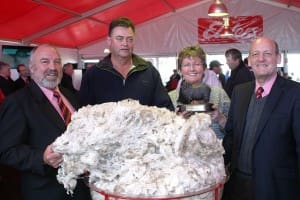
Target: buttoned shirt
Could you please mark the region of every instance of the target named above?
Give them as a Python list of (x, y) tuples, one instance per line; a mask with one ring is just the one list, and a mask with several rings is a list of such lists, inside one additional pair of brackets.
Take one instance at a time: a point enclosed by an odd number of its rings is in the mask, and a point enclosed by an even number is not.
[[(38, 84), (38, 85), (41, 89), (42, 91), (50, 102), (54, 107), (58, 113), (59, 113), (62, 118), (63, 118), (63, 116), (58, 104), (57, 98), (53, 96), (53, 91), (44, 87), (43, 87)], [(60, 95), (62, 99), (62, 100), (68, 108), (72, 114), (75, 110), (71, 104), (69, 102), (59, 90), (58, 86), (57, 88), (54, 89), (60, 94)]]
[(255, 90), (256, 92), (259, 87), (263, 87), (264, 91), (262, 94), (262, 98), (263, 97), (267, 96), (270, 92), (275, 81), (277, 77), (277, 75), (274, 76), (270, 79), (263, 83), (265, 84), (261, 85), (262, 84), (258, 83), (257, 79), (256, 82)]

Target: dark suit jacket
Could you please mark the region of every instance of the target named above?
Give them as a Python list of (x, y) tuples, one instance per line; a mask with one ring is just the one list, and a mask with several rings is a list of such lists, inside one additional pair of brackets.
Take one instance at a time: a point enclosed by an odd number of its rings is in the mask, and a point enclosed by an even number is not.
[[(57, 170), (43, 163), (43, 153), (47, 146), (65, 131), (66, 127), (61, 117), (35, 82), (32, 80), (28, 86), (7, 97), (4, 102), (0, 111), (0, 164), (11, 166), (21, 171), (22, 175), (22, 190), (23, 200), (60, 200), (73, 199), (84, 200), (89, 199), (89, 189), (80, 183), (76, 190), (73, 198), (67, 194), (62, 185), (57, 182), (56, 178)], [(76, 110), (78, 105), (73, 95), (63, 88), (59, 89)]]
[(9, 78), (10, 79), (5, 79), (4, 77), (0, 76), (0, 87), (2, 90), (2, 91), (4, 94), (6, 96), (12, 93), (16, 90), (15, 85), (13, 80)]
[[(20, 89), (26, 86), (26, 84), (24, 80), (20, 77), (19, 78), (15, 80), (14, 84), (15, 84), (16, 89)], [(30, 78), (28, 77), (29, 82), (30, 80)]]
[[(252, 170), (252, 175), (254, 182), (254, 186), (255, 200), (275, 200), (300, 199), (300, 84), (283, 78), (278, 76), (267, 98), (255, 136), (255, 140), (253, 149)], [(237, 86), (234, 90), (232, 97), (228, 120), (225, 128), (226, 134), (223, 140), (223, 144), (226, 152), (225, 157), (225, 164), (231, 162), (232, 173), (235, 172), (244, 130), (247, 111), (251, 97), (253, 94), (255, 85), (254, 81)]]
[(227, 80), (224, 88), (229, 97), (231, 98), (232, 92), (235, 86), (242, 83), (248, 82), (254, 80), (254, 77), (252, 72), (242, 63), (237, 67), (237, 68), (231, 71), (231, 74), (228, 80)]
[(72, 77), (67, 74), (63, 73), (63, 75), (60, 85), (64, 87), (65, 88), (66, 88), (74, 94), (77, 95), (78, 91), (74, 88), (73, 84)]

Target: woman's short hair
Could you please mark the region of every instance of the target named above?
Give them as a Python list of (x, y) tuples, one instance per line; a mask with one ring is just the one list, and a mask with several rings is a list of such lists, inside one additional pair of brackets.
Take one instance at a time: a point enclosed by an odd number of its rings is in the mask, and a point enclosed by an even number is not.
[(179, 54), (178, 59), (178, 68), (181, 69), (181, 67), (183, 59), (191, 57), (199, 57), (203, 63), (203, 66), (206, 67), (206, 54), (202, 48), (198, 45), (193, 45), (195, 46), (189, 46), (182, 49)]

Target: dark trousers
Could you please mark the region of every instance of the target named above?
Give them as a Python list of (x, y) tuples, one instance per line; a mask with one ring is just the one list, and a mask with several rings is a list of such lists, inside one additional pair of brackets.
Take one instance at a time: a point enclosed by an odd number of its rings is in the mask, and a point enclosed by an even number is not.
[(246, 175), (241, 172), (235, 171), (230, 177), (227, 183), (225, 184), (223, 193), (222, 200), (253, 200), (255, 199), (254, 196), (253, 182), (251, 176)]

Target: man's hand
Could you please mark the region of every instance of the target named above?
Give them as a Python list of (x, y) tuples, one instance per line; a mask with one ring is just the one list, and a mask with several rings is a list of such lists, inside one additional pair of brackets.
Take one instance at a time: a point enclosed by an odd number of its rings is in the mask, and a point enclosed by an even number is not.
[(63, 160), (62, 155), (53, 151), (52, 149), (52, 145), (48, 145), (45, 151), (44, 152), (43, 157), (44, 163), (48, 165), (53, 167), (54, 168), (58, 168), (60, 164)]

